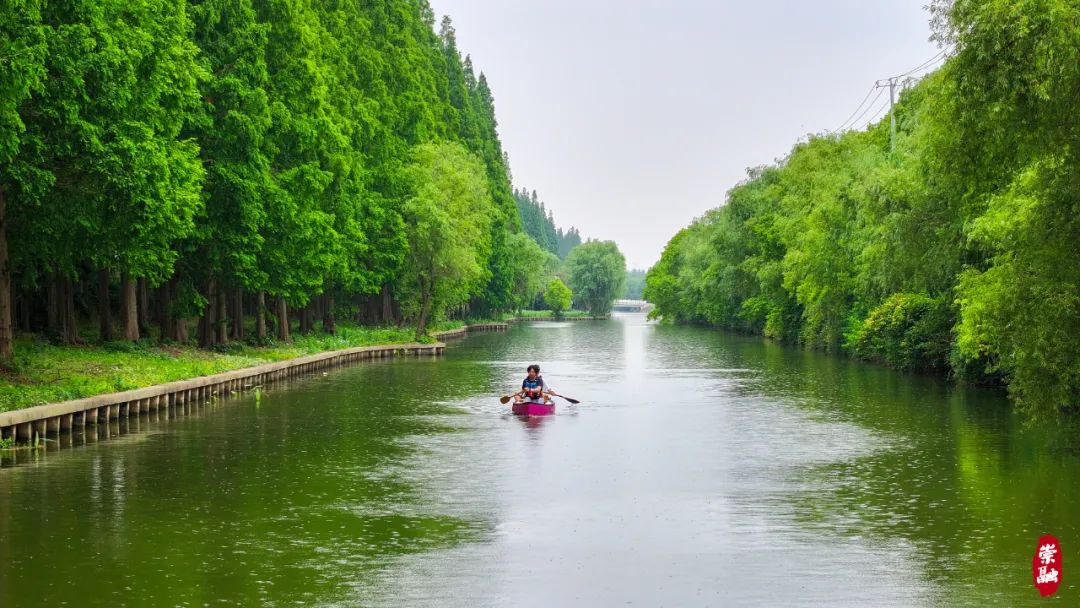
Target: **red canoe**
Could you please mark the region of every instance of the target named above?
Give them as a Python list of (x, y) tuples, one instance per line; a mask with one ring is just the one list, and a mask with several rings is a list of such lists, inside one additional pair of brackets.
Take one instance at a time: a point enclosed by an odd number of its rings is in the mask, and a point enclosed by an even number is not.
[(512, 404), (512, 414), (519, 415), (536, 416), (553, 414), (555, 411), (555, 403), (542, 403), (522, 402)]

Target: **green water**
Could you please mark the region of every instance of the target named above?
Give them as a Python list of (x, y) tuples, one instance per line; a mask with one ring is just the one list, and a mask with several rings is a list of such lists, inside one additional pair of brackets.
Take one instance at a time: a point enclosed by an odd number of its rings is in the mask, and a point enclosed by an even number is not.
[[(103, 427), (97, 436), (75, 438), (76, 447), (23, 457), (0, 470), (0, 606), (971, 606), (1080, 605), (1073, 550), (1080, 550), (1080, 454), (1067, 440), (1075, 430), (1025, 427), (996, 392), (951, 387), (945, 382), (704, 330), (648, 325), (640, 315), (626, 314), (606, 322), (533, 323), (455, 341), (444, 358), (378, 362), (316, 375), (208, 408), (194, 417)], [(540, 362), (549, 385), (583, 403), (561, 406), (554, 417), (526, 420), (511, 417), (494, 396), (514, 388), (531, 362)], [(1056, 597), (1042, 600), (1031, 583), (1031, 559), (1039, 534), (1053, 533), (1063, 542), (1064, 582)]]

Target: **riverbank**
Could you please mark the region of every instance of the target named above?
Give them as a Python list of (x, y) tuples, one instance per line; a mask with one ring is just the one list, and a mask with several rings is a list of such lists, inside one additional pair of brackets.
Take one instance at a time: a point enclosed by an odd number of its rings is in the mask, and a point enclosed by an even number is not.
[[(32, 337), (18, 340), (14, 365), (0, 375), (0, 412), (136, 389), (293, 359), (319, 353), (365, 346), (389, 346), (413, 342), (415, 328), (369, 327), (340, 324), (335, 335), (322, 334), (298, 335), (290, 343), (253, 346), (243, 342), (235, 342), (217, 350), (203, 350), (191, 345), (161, 345), (147, 341), (132, 343), (119, 342), (80, 346), (56, 346)], [(452, 330), (465, 326), (462, 320), (440, 323), (435, 329)]]
[[(122, 342), (77, 346), (56, 346), (36, 336), (25, 336), (17, 340), (16, 356), (12, 368), (0, 372), (0, 412), (8, 412), (46, 404), (63, 402), (197, 378), (321, 353), (358, 347), (399, 345), (413, 342), (415, 327), (367, 327), (340, 323), (335, 334), (296, 335), (290, 343), (254, 346), (244, 342), (234, 342), (214, 350), (203, 350), (189, 344), (162, 345), (146, 340), (134, 343)], [(507, 315), (498, 320), (444, 321), (432, 327), (432, 339), (451, 338), (466, 333), (469, 327), (480, 328), (517, 321), (554, 320), (549, 311), (521, 311), (520, 315)], [(582, 313), (564, 319), (593, 319)]]

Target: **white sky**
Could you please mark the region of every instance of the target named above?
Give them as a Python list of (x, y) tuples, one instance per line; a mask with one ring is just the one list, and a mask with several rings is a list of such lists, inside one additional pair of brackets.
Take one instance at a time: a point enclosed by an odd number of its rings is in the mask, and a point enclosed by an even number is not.
[[(494, 94), (501, 141), (510, 158), (515, 186), (536, 189), (560, 228), (578, 227), (584, 237), (615, 240), (632, 268), (649, 268), (674, 233), (707, 210), (723, 203), (726, 191), (745, 177), (745, 169), (781, 158), (803, 135), (836, 128), (852, 114), (875, 80), (903, 73), (938, 54), (938, 47), (929, 41), (927, 0), (758, 0), (749, 2), (682, 0), (659, 2), (635, 0), (430, 0), (438, 18), (449, 13), (456, 29), (459, 47), (487, 77)], [(887, 97), (886, 93), (859, 124), (865, 123)]]

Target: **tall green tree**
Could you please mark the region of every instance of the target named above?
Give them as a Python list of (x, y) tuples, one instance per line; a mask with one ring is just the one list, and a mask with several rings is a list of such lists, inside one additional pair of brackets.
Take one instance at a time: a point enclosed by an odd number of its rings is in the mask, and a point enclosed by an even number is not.
[(638, 269), (628, 270), (625, 291), (621, 296), (627, 299), (636, 300), (640, 300), (644, 291), (645, 281), (645, 271)]
[(579, 246), (570, 252), (565, 262), (569, 276), (571, 287), (579, 303), (585, 306), (591, 315), (604, 315), (609, 313), (615, 300), (624, 289), (626, 278), (625, 258), (613, 241), (590, 241)]
[[(216, 287), (207, 297), (220, 297), (225, 287), (258, 291), (268, 288), (268, 274), (259, 262), (265, 242), (265, 233), (270, 229), (265, 201), (275, 189), (270, 164), (271, 107), (268, 94), (269, 78), (266, 60), (269, 24), (260, 23), (251, 0), (209, 0), (191, 5), (195, 40), (202, 50), (202, 58), (208, 77), (201, 83), (203, 106), (189, 133), (200, 142), (200, 157), (208, 172), (203, 192), (206, 210), (197, 217), (198, 233), (186, 250), (186, 259), (182, 261), (186, 276), (207, 290)], [(163, 334), (177, 337), (171, 325), (174, 313), (172, 298), (164, 298), (160, 305), (167, 310)], [(260, 325), (259, 339), (265, 338), (265, 325)], [(204, 341), (212, 336), (204, 333)]]
[(340, 273), (346, 257), (344, 241), (339, 231), (340, 172), (348, 161), (340, 158), (347, 145), (336, 110), (329, 98), (335, 84), (323, 46), (331, 42), (311, 4), (305, 0), (267, 0), (258, 5), (260, 19), (271, 25), (267, 45), (268, 93), (271, 105), (270, 156), (275, 188), (266, 194), (265, 202), (267, 215), (264, 252), (259, 261), (268, 277), (267, 293), (277, 297), (278, 339), (289, 339), (288, 306), (305, 306), (313, 294), (321, 293), (328, 278)]
[(201, 207), (200, 192), (203, 176), (196, 143), (181, 138), (181, 131), (190, 120), (199, 100), (198, 79), (203, 75), (196, 60), (199, 51), (191, 41), (186, 3), (168, 0), (141, 0), (130, 3), (73, 1), (43, 4), (42, 21), (47, 33), (49, 75), (40, 94), (27, 103), (24, 122), (39, 142), (42, 166), (55, 176), (54, 185), (42, 196), (36, 209), (37, 218), (21, 232), (26, 238), (46, 243), (21, 262), (33, 275), (49, 277), (50, 321), (61, 316), (65, 342), (78, 340), (74, 311), (72, 282), (86, 265), (117, 269), (124, 278), (125, 338), (139, 338), (134, 284), (138, 277), (157, 282), (171, 275), (177, 256), (173, 245), (194, 232), (194, 217)]
[(515, 203), (520, 217), (523, 229), (534, 241), (544, 249), (558, 255), (558, 243), (556, 229), (552, 215), (546, 208), (543, 202), (539, 200), (535, 189), (530, 193), (524, 190), (514, 192)]
[(0, 72), (0, 365), (11, 361), (13, 356), (12, 291), (13, 267), (9, 254), (9, 229), (11, 217), (24, 214), (52, 177), (23, 154), (28, 134), (20, 112), (32, 93), (38, 90), (46, 73), (46, 32), (41, 22), (39, 3), (32, 0), (9, 0), (0, 10), (0, 63), (5, 67)]
[(561, 318), (564, 311), (568, 310), (572, 304), (572, 299), (573, 295), (571, 291), (560, 278), (554, 277), (550, 281), (545, 289), (543, 299), (545, 304), (552, 312), (556, 318)]
[(520, 309), (532, 303), (543, 291), (552, 277), (558, 272), (560, 260), (552, 253), (541, 248), (534, 240), (524, 233), (514, 233), (507, 236), (508, 249), (511, 253), (511, 263), (514, 288), (514, 307)]
[(482, 163), (460, 145), (451, 143), (421, 145), (414, 151), (414, 162), (410, 169), (415, 191), (404, 206), (409, 248), (406, 267), (402, 282), (403, 292), (411, 298), (410, 312), (417, 320), (417, 340), (424, 336), (430, 319), (449, 307), (463, 304), (486, 284), (488, 279), (485, 261), (490, 254), (489, 218), (493, 207)]

